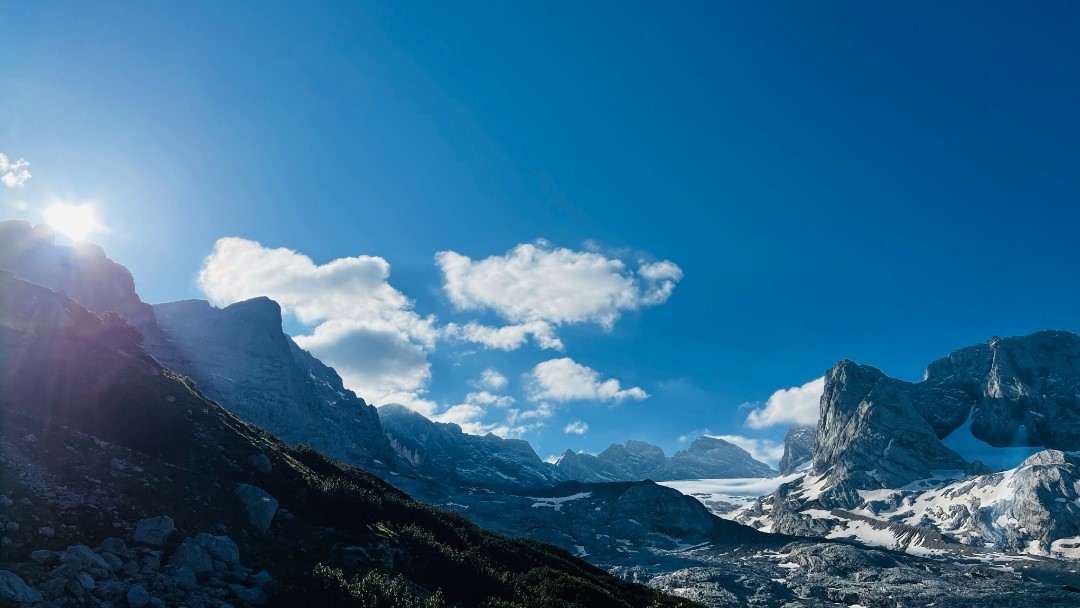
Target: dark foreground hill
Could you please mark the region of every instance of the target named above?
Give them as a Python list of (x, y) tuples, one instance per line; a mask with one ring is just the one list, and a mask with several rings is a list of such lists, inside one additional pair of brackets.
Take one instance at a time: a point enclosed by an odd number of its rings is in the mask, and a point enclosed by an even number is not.
[(691, 604), (615, 578), (555, 547), (482, 530), (461, 516), (416, 502), (377, 478), (304, 448), (292, 449), (270, 435), (240, 421), (147, 355), (138, 344), (138, 334), (121, 323), (107, 323), (66, 297), (0, 272), (0, 528), (0, 605), (223, 606), (227, 605), (482, 606), (687, 606)]

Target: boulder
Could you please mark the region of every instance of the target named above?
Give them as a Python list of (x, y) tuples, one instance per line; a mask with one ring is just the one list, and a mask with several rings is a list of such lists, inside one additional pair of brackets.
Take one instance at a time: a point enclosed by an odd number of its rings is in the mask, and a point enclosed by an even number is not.
[(39, 602), (43, 599), (41, 593), (27, 585), (24, 580), (13, 572), (6, 570), (0, 570), (0, 600), (20, 603)]
[(272, 496), (260, 488), (247, 484), (239, 484), (235, 492), (247, 510), (249, 521), (255, 528), (261, 532), (267, 531), (278, 508), (278, 501)]
[(154, 518), (143, 519), (138, 522), (132, 537), (133, 542), (139, 544), (155, 546), (160, 546), (164, 544), (175, 529), (175, 524), (172, 518), (168, 516), (159, 516)]

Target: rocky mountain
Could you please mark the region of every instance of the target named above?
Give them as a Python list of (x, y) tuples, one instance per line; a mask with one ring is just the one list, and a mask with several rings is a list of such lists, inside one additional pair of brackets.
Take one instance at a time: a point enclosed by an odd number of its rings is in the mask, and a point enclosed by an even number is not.
[[(348, 463), (369, 468), (394, 465), (396, 459), (383, 431), (376, 410), (344, 386), (338, 374), (298, 346), (282, 329), (281, 309), (277, 303), (267, 298), (256, 298), (219, 309), (202, 300), (189, 300), (153, 306), (159, 325), (188, 364), (180, 368), (195, 380), (203, 393), (222, 404), (242, 419), (267, 430), (293, 445), (302, 443)], [(171, 367), (170, 352), (159, 352), (154, 345), (148, 345), (150, 353)]]
[(420, 414), (401, 405), (391, 404), (378, 407), (378, 414), (391, 447), (401, 459), (407, 462), (422, 476), (454, 486), (537, 488), (549, 486), (559, 481), (555, 469), (541, 460), (527, 441), (516, 439), (505, 439), (492, 434), (482, 436), (465, 434), (457, 424), (433, 422)]
[(0, 269), (6, 270), (18, 277), (63, 293), (98, 315), (111, 311), (117, 312), (143, 333), (146, 346), (167, 357), (178, 368), (187, 364), (180, 355), (173, 350), (171, 342), (157, 325), (153, 308), (138, 297), (132, 275), (125, 267), (108, 258), (100, 246), (86, 242), (79, 242), (74, 247), (56, 245), (54, 232), (46, 225), (32, 226), (29, 222), (18, 220), (0, 221)]
[(799, 424), (793, 424), (785, 436), (784, 441), (784, 452), (778, 466), (779, 475), (788, 475), (811, 465), (813, 460), (813, 455), (816, 442), (816, 429), (815, 425)]
[(721, 439), (704, 436), (694, 440), (688, 449), (680, 451), (668, 459), (661, 448), (641, 441), (632, 440), (621, 444), (614, 444), (595, 456), (567, 451), (554, 465), (562, 478), (585, 482), (692, 479), (707, 478), (766, 477), (777, 474), (769, 466), (756, 460), (742, 448)]
[(194, 607), (318, 605), (395, 607), (488, 606), (675, 606), (689, 603), (617, 579), (557, 548), (487, 532), (455, 514), (417, 503), (379, 479), (306, 448), (296, 449), (235, 417), (147, 354), (129, 332), (119, 331), (63, 295), (0, 272), (0, 420), (0, 604), (24, 606), (185, 606)]
[(890, 378), (875, 368), (843, 360), (827, 372), (812, 468), (804, 477), (779, 486), (773, 494), (738, 515), (738, 520), (765, 530), (820, 537), (850, 538), (869, 544), (920, 553), (942, 550), (972, 551), (985, 549), (1071, 556), (1074, 546), (1080, 547), (1080, 503), (1076, 503), (1077, 460), (1069, 451), (1080, 449), (1073, 430), (1080, 401), (1080, 337), (1067, 332), (1049, 331), (1016, 338), (994, 339), (982, 345), (962, 349), (929, 365), (924, 381), (913, 383)]

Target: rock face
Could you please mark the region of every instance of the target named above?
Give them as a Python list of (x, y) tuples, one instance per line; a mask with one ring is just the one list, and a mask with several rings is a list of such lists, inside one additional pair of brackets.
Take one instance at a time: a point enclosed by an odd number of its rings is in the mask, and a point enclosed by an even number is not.
[(890, 378), (875, 368), (858, 365), (850, 361), (842, 361), (827, 372), (818, 425), (813, 470), (815, 474), (827, 475), (832, 486), (846, 485), (861, 489), (894, 488), (932, 475), (935, 470), (966, 469), (968, 464), (962, 457), (946, 447), (939, 440), (934, 429), (918, 412), (908, 395), (910, 384)]
[(622, 444), (614, 444), (596, 456), (566, 451), (555, 465), (562, 478), (585, 482), (694, 479), (709, 478), (766, 477), (775, 475), (775, 471), (767, 465), (756, 460), (742, 448), (721, 439), (704, 436), (695, 440), (688, 449), (678, 452), (668, 459), (661, 448), (641, 441), (630, 440)]
[[(159, 323), (188, 364), (185, 372), (195, 379), (202, 391), (244, 420), (272, 432), (292, 444), (305, 444), (352, 464), (369, 467), (377, 460), (389, 466), (394, 458), (375, 410), (343, 385), (337, 373), (300, 348), (282, 330), (281, 310), (277, 303), (267, 298), (256, 298), (219, 309), (202, 300), (189, 300), (153, 306)], [(148, 350), (160, 358), (168, 358), (169, 352), (156, 352), (152, 346)]]
[(278, 507), (278, 501), (268, 493), (260, 488), (247, 484), (239, 484), (235, 492), (247, 510), (250, 523), (261, 532), (266, 532), (269, 528)]
[(501, 438), (492, 434), (481, 436), (463, 433), (458, 425), (434, 422), (401, 405), (391, 404), (378, 407), (378, 413), (390, 444), (399, 457), (411, 464), (421, 475), (455, 485), (472, 485), (488, 487), (538, 488), (552, 485), (560, 481), (554, 469), (539, 458), (529, 443), (523, 440)]
[(816, 429), (815, 425), (793, 424), (786, 435), (784, 441), (784, 452), (778, 466), (780, 475), (788, 475), (808, 466), (812, 463), (814, 450), (816, 443)]
[(83, 241), (72, 247), (55, 245), (53, 232), (46, 226), (33, 226), (24, 220), (0, 221), (0, 269), (8, 270), (18, 277), (63, 293), (98, 315), (114, 310), (142, 332), (144, 347), (165, 355), (173, 362), (182, 363), (182, 359), (172, 348), (170, 341), (157, 325), (153, 308), (138, 297), (132, 275), (125, 267), (108, 258), (101, 247)]
[(984, 344), (961, 349), (929, 365), (923, 382), (913, 383), (890, 378), (873, 368), (843, 360), (828, 372), (817, 431), (814, 470), (818, 475), (828, 472), (834, 484), (846, 482), (857, 488), (897, 487), (928, 476), (935, 469), (966, 469), (979, 453), (960, 454), (938, 441), (963, 431), (986, 448), (1042, 447), (1066, 450), (1080, 449), (1080, 336), (1065, 331), (1045, 331), (1025, 336), (1001, 339), (996, 337)]

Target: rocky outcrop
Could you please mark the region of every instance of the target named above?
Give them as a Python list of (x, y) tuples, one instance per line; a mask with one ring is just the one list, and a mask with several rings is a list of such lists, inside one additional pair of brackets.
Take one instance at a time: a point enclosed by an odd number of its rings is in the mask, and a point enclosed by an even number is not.
[(541, 460), (527, 441), (516, 439), (505, 439), (492, 434), (482, 436), (467, 434), (456, 424), (434, 422), (414, 411), (398, 404), (388, 404), (377, 409), (390, 444), (400, 458), (408, 462), (421, 475), (453, 485), (471, 485), (489, 487), (537, 488), (549, 486), (559, 481), (554, 468)]
[(776, 472), (767, 465), (756, 460), (744, 449), (718, 438), (703, 436), (695, 440), (688, 449), (680, 451), (668, 459), (661, 448), (641, 441), (631, 440), (621, 444), (614, 444), (596, 456), (568, 451), (556, 462), (556, 468), (562, 478), (586, 482), (656, 480), (669, 480), (715, 478), (765, 477), (774, 476)]
[[(383, 432), (376, 410), (344, 386), (339, 374), (302, 349), (282, 330), (281, 308), (269, 298), (256, 298), (219, 309), (202, 300), (188, 300), (153, 306), (160, 325), (189, 364), (186, 373), (196, 380), (200, 390), (246, 421), (270, 431), (290, 443), (309, 445), (329, 455), (360, 466), (393, 465), (394, 456)], [(155, 351), (151, 345), (149, 351), (160, 358), (168, 358), (168, 353)]]
[(962, 457), (940, 443), (933, 427), (918, 413), (907, 393), (908, 383), (890, 378), (875, 368), (843, 360), (827, 372), (817, 431), (813, 470), (815, 474), (828, 476), (829, 485), (869, 489), (899, 487), (916, 480), (932, 476), (935, 470), (964, 469), (969, 465)]
[(25, 220), (0, 221), (0, 269), (7, 270), (20, 278), (63, 293), (94, 313), (101, 315), (109, 311), (115, 311), (140, 330), (147, 349), (163, 355), (173, 364), (182, 366), (184, 361), (172, 348), (170, 341), (157, 325), (153, 308), (138, 297), (132, 275), (125, 267), (108, 258), (100, 246), (82, 241), (71, 247), (55, 245), (55, 236), (48, 226), (33, 226)]
[(812, 464), (814, 449), (816, 445), (816, 429), (815, 425), (799, 424), (793, 424), (785, 436), (784, 441), (784, 452), (778, 466), (779, 475), (788, 475), (807, 467)]

